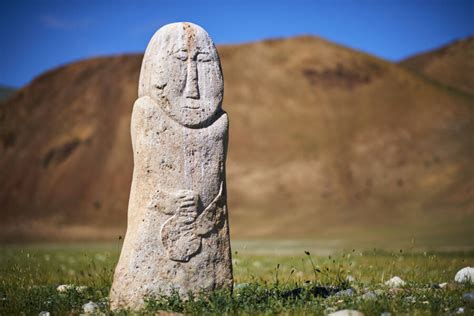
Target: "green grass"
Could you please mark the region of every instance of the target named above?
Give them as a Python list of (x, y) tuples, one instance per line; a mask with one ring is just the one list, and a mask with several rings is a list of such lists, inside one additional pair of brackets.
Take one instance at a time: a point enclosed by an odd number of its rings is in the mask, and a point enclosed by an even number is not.
[[(474, 290), (473, 285), (452, 283), (455, 274), (460, 268), (474, 265), (474, 252), (440, 253), (406, 253), (402, 251), (389, 252), (376, 250), (368, 251), (351, 250), (322, 256), (301, 252), (282, 255), (258, 255), (239, 246), (233, 256), (236, 287), (233, 294), (224, 292), (198, 296), (188, 301), (181, 301), (178, 296), (156, 298), (149, 301), (144, 314), (155, 314), (159, 309), (191, 314), (311, 314), (322, 315), (341, 309), (357, 309), (368, 315), (379, 315), (383, 312), (398, 314), (423, 315), (454, 314), (460, 307), (464, 307), (466, 314), (472, 313), (471, 307), (462, 298), (462, 294)], [(119, 245), (95, 244), (74, 245), (12, 246), (0, 248), (0, 315), (37, 315), (42, 311), (49, 311), (53, 315), (82, 314), (82, 305), (90, 301), (96, 302), (103, 313), (110, 314), (107, 302), (114, 266), (118, 258)], [(407, 282), (407, 286), (397, 290), (390, 290), (382, 284), (396, 274)], [(314, 294), (321, 294), (321, 287), (329, 291), (351, 288), (355, 293), (350, 296), (332, 295), (325, 298)], [(88, 287), (81, 291), (73, 288), (61, 294), (56, 289), (61, 283)], [(444, 282), (451, 282), (446, 288), (440, 289), (432, 286)], [(363, 295), (368, 292), (376, 295), (372, 299)], [(350, 283), (346, 279), (349, 274), (356, 280)]]

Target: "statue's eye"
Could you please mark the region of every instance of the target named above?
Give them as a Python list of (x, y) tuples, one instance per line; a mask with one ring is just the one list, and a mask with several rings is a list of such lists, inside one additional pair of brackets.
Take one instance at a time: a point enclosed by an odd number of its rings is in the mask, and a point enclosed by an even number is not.
[(211, 61), (211, 57), (209, 53), (199, 53), (197, 57), (197, 61), (202, 62), (207, 62)]
[(185, 51), (179, 51), (175, 53), (174, 52), (174, 57), (182, 61), (186, 61), (188, 58), (188, 53)]

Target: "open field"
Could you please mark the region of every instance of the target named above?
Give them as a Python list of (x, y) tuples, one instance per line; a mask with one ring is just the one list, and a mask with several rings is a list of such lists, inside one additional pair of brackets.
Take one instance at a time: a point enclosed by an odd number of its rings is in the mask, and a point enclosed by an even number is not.
[[(395, 314), (426, 315), (455, 314), (461, 306), (466, 314), (473, 312), (462, 298), (463, 294), (474, 289), (472, 285), (451, 284), (455, 274), (460, 268), (474, 265), (474, 252), (421, 252), (408, 248), (389, 251), (348, 249), (332, 251), (307, 242), (281, 242), (234, 241), (233, 246), (234, 277), (236, 285), (233, 295), (218, 292), (210, 297), (198, 297), (185, 303), (175, 297), (151, 299), (145, 314), (154, 314), (158, 309), (195, 314), (246, 314), (251, 313), (322, 314), (345, 308), (357, 309), (368, 315), (379, 315), (384, 312)], [(30, 246), (3, 246), (0, 250), (0, 315), (37, 315), (42, 311), (48, 311), (53, 315), (82, 314), (82, 305), (90, 301), (96, 302), (103, 313), (108, 314), (107, 299), (114, 267), (121, 247), (118, 243), (72, 244), (50, 244)], [(408, 283), (401, 289), (389, 289), (382, 284), (396, 274)], [(61, 294), (56, 288), (62, 284), (71, 284), (87, 288), (71, 288)], [(328, 295), (347, 288), (354, 289), (351, 295)], [(449, 283), (446, 287), (438, 289), (436, 285), (445, 282)], [(346, 279), (349, 274), (356, 280), (349, 283)], [(310, 246), (308, 254), (303, 251), (305, 246)]]

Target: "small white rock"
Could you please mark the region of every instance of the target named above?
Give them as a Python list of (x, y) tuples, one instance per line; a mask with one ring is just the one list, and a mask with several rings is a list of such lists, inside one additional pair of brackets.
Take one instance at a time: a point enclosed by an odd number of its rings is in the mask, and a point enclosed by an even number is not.
[(70, 290), (74, 289), (74, 286), (70, 284), (61, 284), (63, 285), (59, 285), (56, 290), (61, 293), (64, 293)]
[(234, 282), (234, 289), (239, 290), (243, 289), (249, 286), (249, 283), (243, 283), (235, 284)]
[(346, 280), (349, 282), (354, 282), (355, 280), (355, 278), (351, 275), (347, 275)]
[(39, 316), (50, 316), (50, 312), (46, 311), (41, 311), (39, 314)]
[(463, 296), (463, 300), (467, 303), (473, 303), (474, 301), (474, 292), (467, 292), (469, 293), (464, 293)]
[(464, 307), (459, 307), (456, 312), (456, 314), (463, 314), (465, 311)]
[(371, 291), (367, 292), (360, 297), (365, 300), (370, 300), (375, 299), (377, 298), (377, 294), (375, 292)]
[(83, 308), (84, 313), (88, 314), (92, 314), (96, 313), (99, 309), (99, 306), (95, 303), (91, 301), (90, 301), (82, 306)]
[(88, 287), (86, 286), (78, 286), (75, 288), (78, 293), (82, 293), (88, 289)]
[(457, 272), (454, 279), (455, 279), (455, 282), (462, 283), (474, 283), (474, 268), (472, 267), (465, 267)]
[(356, 310), (352, 310), (347, 309), (343, 310), (340, 310), (330, 314), (327, 316), (364, 316), (364, 314)]
[(441, 288), (445, 288), (448, 284), (447, 282), (442, 282), (444, 283), (440, 283), (438, 286)]
[(401, 277), (396, 276), (394, 277), (393, 277), (389, 280), (385, 282), (385, 285), (389, 286), (391, 288), (398, 288), (403, 286), (407, 283), (400, 278)]
[(335, 296), (339, 297), (344, 296), (354, 296), (356, 293), (354, 289), (350, 288), (349, 289), (343, 290), (336, 293)]

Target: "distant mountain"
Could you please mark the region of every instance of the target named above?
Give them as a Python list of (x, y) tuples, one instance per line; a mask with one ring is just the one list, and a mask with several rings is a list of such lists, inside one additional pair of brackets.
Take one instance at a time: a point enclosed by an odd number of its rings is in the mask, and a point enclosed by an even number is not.
[(449, 87), (474, 95), (474, 35), (465, 39), (456, 41), (440, 48), (429, 52), (419, 54), (404, 60), (399, 64), (413, 71), (421, 74)]
[(0, 86), (0, 102), (4, 101), (5, 100), (15, 92), (15, 89), (8, 87), (4, 86)]
[[(474, 244), (472, 232), (474, 215), (474, 166), (473, 162), (474, 97), (443, 86), (402, 66), (314, 37), (297, 37), (238, 45), (218, 47), (222, 62), (225, 80), (224, 108), (230, 116), (230, 140), (228, 160), (228, 182), (231, 232), (233, 237), (246, 238), (311, 238), (354, 239), (366, 236), (375, 240), (390, 238), (396, 240), (426, 237), (437, 242)], [(130, 140), (130, 116), (135, 98), (142, 55), (130, 55), (86, 60), (46, 72), (0, 106), (0, 203), (1, 207), (0, 238), (4, 240), (49, 240), (115, 238), (124, 232), (133, 161)]]

